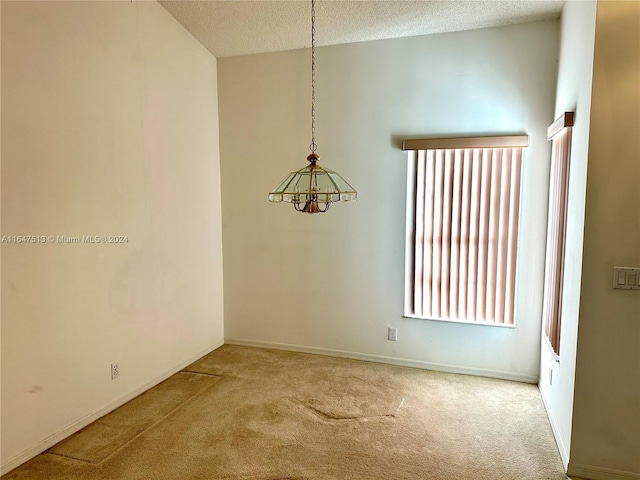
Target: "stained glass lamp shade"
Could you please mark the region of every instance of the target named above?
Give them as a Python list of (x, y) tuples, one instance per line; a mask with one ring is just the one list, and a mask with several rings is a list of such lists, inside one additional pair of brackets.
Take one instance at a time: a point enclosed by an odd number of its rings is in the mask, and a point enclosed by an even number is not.
[(290, 173), (278, 186), (269, 193), (269, 201), (274, 202), (287, 202), (292, 203), (297, 211), (308, 213), (318, 213), (325, 212), (332, 202), (342, 201), (347, 202), (355, 201), (358, 193), (336, 172), (320, 166), (317, 162), (319, 158), (318, 154), (313, 153), (307, 157), (309, 165), (295, 172)]

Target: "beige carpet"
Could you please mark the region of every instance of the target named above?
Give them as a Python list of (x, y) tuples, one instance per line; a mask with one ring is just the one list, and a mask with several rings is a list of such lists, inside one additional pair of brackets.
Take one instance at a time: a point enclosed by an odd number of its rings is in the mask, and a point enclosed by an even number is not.
[(388, 480), (430, 479), (473, 480), (566, 480), (537, 387), (531, 385), (320, 356), (226, 345), (205, 357), (163, 383), (1, 478), (5, 479), (54, 480), (158, 479), (283, 480), (375, 479)]

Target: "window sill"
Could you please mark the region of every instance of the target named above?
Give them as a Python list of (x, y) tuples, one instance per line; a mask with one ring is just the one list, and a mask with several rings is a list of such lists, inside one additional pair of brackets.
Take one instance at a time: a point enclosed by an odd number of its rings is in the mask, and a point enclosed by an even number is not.
[(408, 314), (404, 314), (402, 318), (408, 318), (413, 319), (433, 321), (442, 322), (462, 324), (471, 325), (493, 327), (498, 327), (502, 328), (515, 329), (516, 327), (515, 323), (513, 324), (506, 324), (490, 322), (481, 322), (449, 319), (430, 317), (422, 317)]
[(547, 336), (543, 333), (543, 340), (546, 344), (548, 348), (550, 355), (551, 353), (552, 360), (559, 364), (560, 363), (560, 359), (559, 355), (555, 352)]

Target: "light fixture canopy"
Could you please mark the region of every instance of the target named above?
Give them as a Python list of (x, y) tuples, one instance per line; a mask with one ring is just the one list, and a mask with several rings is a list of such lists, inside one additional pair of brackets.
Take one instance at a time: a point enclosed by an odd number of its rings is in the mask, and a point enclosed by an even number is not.
[(316, 152), (317, 146), (315, 142), (315, 0), (311, 0), (311, 92), (311, 142), (310, 146), (311, 154), (307, 156), (309, 165), (297, 171), (292, 172), (279, 183), (269, 194), (269, 202), (285, 202), (292, 203), (296, 211), (307, 213), (322, 213), (327, 211), (331, 203), (340, 201), (347, 202), (357, 201), (357, 193), (353, 187), (341, 177), (338, 173), (327, 168), (322, 167), (318, 164), (319, 156)]

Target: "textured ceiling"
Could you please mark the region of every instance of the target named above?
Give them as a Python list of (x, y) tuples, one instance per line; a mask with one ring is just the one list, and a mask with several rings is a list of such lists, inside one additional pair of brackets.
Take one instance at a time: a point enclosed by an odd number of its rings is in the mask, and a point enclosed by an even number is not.
[[(363, 0), (335, 1), (318, 0), (316, 4), (316, 41), (319, 46), (465, 30), (505, 25), (559, 17), (564, 0), (394, 0), (372, 1)], [(182, 1), (159, 1), (160, 4), (216, 57), (222, 57), (310, 47), (310, 2), (302, 0), (275, 1), (267, 0), (242, 0), (238, 1), (218, 0), (202, 1), (190, 0)]]

